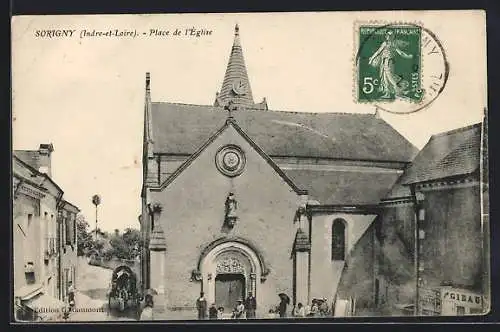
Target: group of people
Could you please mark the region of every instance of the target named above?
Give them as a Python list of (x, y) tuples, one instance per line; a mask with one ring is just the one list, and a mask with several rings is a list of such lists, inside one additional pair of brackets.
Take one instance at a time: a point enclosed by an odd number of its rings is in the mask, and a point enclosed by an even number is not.
[[(203, 320), (208, 319), (212, 320), (227, 319), (251, 319), (256, 317), (256, 299), (250, 291), (246, 300), (239, 299), (230, 316), (224, 315), (224, 307), (218, 307), (213, 302), (209, 308), (207, 305), (207, 301), (202, 291), (196, 302), (196, 306), (199, 320)], [(318, 317), (322, 317), (331, 316), (331, 312), (326, 298), (312, 300), (311, 305), (304, 305), (300, 302), (291, 309), (291, 317), (295, 318)], [(287, 310), (289, 303), (286, 298), (282, 298), (279, 304), (274, 308), (270, 310), (268, 318), (287, 318)], [(148, 293), (145, 297), (145, 305), (141, 313), (140, 320), (153, 320), (153, 296)]]
[[(241, 297), (238, 301), (236, 305), (231, 314), (230, 319), (250, 319), (255, 318), (256, 306), (256, 300), (251, 291), (248, 296), (244, 301)], [(197, 309), (198, 313), (198, 319), (203, 320), (207, 318), (207, 302), (204, 296), (204, 292), (200, 292), (200, 298), (197, 299), (196, 304)], [(210, 320), (225, 319), (226, 317), (224, 314), (224, 307), (218, 307), (213, 302), (208, 310), (208, 317)]]
[(313, 299), (310, 306), (305, 304), (305, 306), (301, 303), (299, 303), (293, 308), (292, 313), (292, 317), (302, 318), (303, 317), (323, 317), (330, 316), (331, 314), (326, 297), (321, 299)]
[[(326, 297), (319, 299), (313, 299), (310, 306), (309, 304), (303, 305), (300, 301), (296, 306), (294, 305), (290, 313), (292, 318), (321, 317), (331, 316), (330, 308), (329, 308)], [(287, 318), (287, 305), (286, 301), (282, 300), (278, 306), (269, 310), (268, 318)]]

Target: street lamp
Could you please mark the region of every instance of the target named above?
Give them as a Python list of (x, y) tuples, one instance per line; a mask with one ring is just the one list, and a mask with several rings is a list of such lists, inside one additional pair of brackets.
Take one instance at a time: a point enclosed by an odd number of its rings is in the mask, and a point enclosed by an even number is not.
[(95, 234), (95, 238), (97, 242), (97, 233), (98, 215), (98, 205), (102, 204), (101, 203), (101, 199), (99, 195), (96, 194), (92, 196), (92, 203), (95, 205), (96, 209), (96, 221)]

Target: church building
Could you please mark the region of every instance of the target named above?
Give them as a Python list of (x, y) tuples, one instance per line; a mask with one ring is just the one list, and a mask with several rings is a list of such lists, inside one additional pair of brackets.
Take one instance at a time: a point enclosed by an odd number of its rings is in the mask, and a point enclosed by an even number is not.
[(212, 105), (198, 105), (152, 101), (150, 73), (146, 73), (146, 96), (144, 113), (143, 172), (141, 230), (146, 247), (142, 255), (142, 289), (156, 289), (155, 308), (166, 319), (196, 319), (196, 300), (203, 290), (209, 306), (213, 303), (229, 312), (251, 292), (256, 298), (256, 317), (261, 318), (280, 301), (278, 294), (283, 293), (290, 297), (290, 311), (295, 303), (310, 304), (314, 298), (325, 299), (332, 310), (341, 315), (354, 308), (368, 310), (375, 305), (376, 297), (376, 221), (379, 214), (379, 203), (390, 191), (405, 169), (418, 153), (418, 149), (376, 114), (292, 112), (273, 110), (264, 97), (259, 103), (254, 100), (241, 46), (239, 29), (236, 25), (233, 43), (222, 85)]

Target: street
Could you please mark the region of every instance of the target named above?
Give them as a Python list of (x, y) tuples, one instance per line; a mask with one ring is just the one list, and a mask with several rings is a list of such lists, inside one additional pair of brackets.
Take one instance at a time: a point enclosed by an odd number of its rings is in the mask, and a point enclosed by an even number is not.
[(75, 311), (70, 314), (69, 321), (132, 321), (136, 320), (134, 312), (130, 312), (120, 313), (108, 310), (107, 292), (112, 274), (112, 270), (96, 266), (89, 265), (87, 259), (83, 257), (78, 257), (77, 276), (75, 299)]

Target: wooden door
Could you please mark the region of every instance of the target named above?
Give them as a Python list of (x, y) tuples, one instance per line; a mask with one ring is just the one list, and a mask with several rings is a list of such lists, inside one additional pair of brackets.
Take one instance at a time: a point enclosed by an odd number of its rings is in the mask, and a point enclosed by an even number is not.
[(217, 307), (223, 306), (226, 313), (232, 311), (237, 305), (237, 301), (244, 298), (245, 290), (245, 277), (241, 274), (220, 274), (216, 276), (215, 287), (215, 302)]

